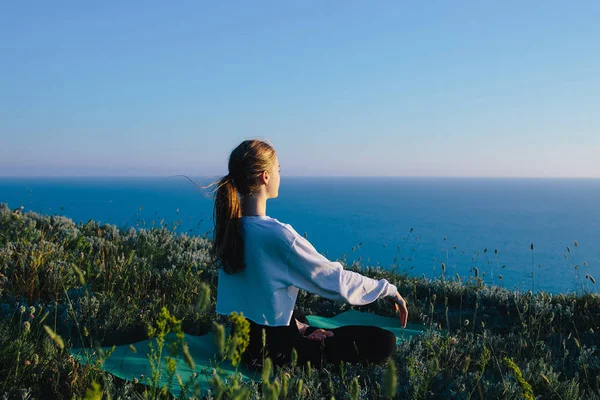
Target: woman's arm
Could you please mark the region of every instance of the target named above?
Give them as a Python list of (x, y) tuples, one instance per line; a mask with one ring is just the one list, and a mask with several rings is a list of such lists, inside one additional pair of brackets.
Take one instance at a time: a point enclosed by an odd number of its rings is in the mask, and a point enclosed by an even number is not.
[(297, 234), (290, 248), (289, 255), (287, 259), (288, 273), (290, 284), (303, 290), (314, 293), (331, 300), (346, 302), (355, 305), (362, 305), (371, 303), (380, 298), (399, 296), (397, 288), (384, 279), (378, 280), (372, 279), (352, 271), (345, 270), (339, 262), (332, 262), (316, 251), (312, 245), (304, 238)]

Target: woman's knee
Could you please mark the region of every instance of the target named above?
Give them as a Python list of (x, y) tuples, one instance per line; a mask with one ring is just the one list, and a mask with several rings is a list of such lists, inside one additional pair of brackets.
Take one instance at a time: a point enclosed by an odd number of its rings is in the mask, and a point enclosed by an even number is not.
[(395, 351), (397, 343), (397, 337), (390, 331), (383, 329), (382, 329), (384, 332), (382, 341), (390, 351), (392, 353)]
[(370, 357), (372, 362), (380, 362), (384, 361), (394, 353), (396, 349), (396, 345), (397, 341), (396, 336), (391, 332), (387, 330), (381, 328), (377, 328), (373, 333), (372, 342), (371, 340), (372, 345)]

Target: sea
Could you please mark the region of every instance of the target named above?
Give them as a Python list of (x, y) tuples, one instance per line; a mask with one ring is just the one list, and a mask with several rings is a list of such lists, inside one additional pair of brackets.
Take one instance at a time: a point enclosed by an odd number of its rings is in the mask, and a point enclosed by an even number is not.
[[(343, 177), (282, 177), (279, 198), (267, 200), (267, 215), (289, 224), (312, 243), (318, 251), (331, 260), (344, 260), (348, 263), (357, 262), (364, 266), (378, 266), (418, 276), (468, 279), (476, 274), (487, 283), (521, 291), (542, 290), (554, 293), (597, 292), (600, 276), (600, 179), (465, 178)], [(213, 198), (207, 186), (214, 178), (161, 177), (101, 178), (96, 177), (50, 178), (0, 178), (0, 202), (9, 206), (48, 215), (59, 214), (83, 223), (91, 219), (126, 229), (167, 225), (178, 233), (212, 237), (212, 218)]]

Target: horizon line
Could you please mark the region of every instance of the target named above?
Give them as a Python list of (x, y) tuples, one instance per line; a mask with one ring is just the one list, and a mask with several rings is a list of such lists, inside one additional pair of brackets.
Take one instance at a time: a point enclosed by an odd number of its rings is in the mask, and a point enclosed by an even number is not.
[[(470, 176), (456, 175), (452, 176), (430, 175), (332, 175), (282, 175), (282, 178), (309, 178), (313, 179), (334, 178), (394, 178), (417, 179), (587, 179), (589, 180), (600, 179), (600, 176), (492, 176), (476, 175)], [(188, 175), (176, 174), (174, 175), (0, 175), (0, 179), (58, 179), (62, 178), (69, 179), (78, 178), (101, 179), (125, 179), (164, 178), (168, 179), (180, 177), (187, 178), (205, 178), (218, 179), (225, 175)]]

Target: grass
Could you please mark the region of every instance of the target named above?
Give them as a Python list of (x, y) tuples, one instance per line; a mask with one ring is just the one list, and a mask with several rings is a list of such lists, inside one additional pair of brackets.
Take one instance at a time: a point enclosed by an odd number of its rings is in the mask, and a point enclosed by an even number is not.
[[(170, 398), (163, 390), (119, 379), (102, 371), (97, 363), (82, 366), (68, 352), (69, 347), (102, 347), (131, 343), (162, 334), (159, 328), (167, 322), (178, 332), (200, 335), (213, 329), (213, 323), (226, 324), (229, 320), (215, 313), (216, 271), (209, 255), (210, 242), (207, 238), (174, 233), (174, 228), (160, 224), (149, 229), (125, 230), (91, 221), (79, 225), (64, 217), (14, 211), (0, 204), (0, 394), (7, 398)], [(477, 269), (471, 277), (450, 276), (444, 263), (440, 278), (428, 279), (353, 263), (346, 267), (375, 278), (385, 278), (397, 285), (409, 303), (410, 320), (427, 325), (428, 333), (399, 345), (393, 358), (383, 366), (331, 365), (319, 370), (291, 366), (263, 372), (263, 381), (248, 385), (216, 374), (208, 398), (372, 399), (393, 397), (419, 399), (444, 398), (471, 399), (511, 398), (578, 399), (600, 399), (600, 352), (600, 297), (591, 291), (596, 281), (578, 274), (582, 290), (576, 295), (522, 292), (485, 284)], [(301, 291), (297, 304), (305, 313), (331, 316), (348, 309), (349, 305), (331, 302)], [(390, 316), (394, 315), (387, 302), (376, 302), (359, 310)], [(163, 356), (158, 348), (155, 357)]]

